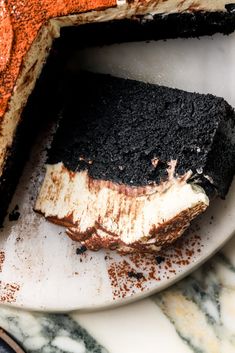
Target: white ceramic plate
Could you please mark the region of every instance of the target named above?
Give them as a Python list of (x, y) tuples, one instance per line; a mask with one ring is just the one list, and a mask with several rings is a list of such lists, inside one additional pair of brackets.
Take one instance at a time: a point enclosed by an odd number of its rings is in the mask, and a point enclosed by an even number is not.
[[(153, 256), (121, 256), (113, 252), (86, 252), (82, 254), (75, 254), (79, 244), (72, 241), (64, 234), (64, 229), (49, 223), (32, 211), (38, 188), (42, 180), (45, 152), (43, 148), (51, 135), (50, 128), (40, 139), (32, 152), (31, 160), (26, 167), (10, 207), (10, 211), (18, 204), (20, 216), (17, 222), (7, 220), (0, 236), (0, 303), (31, 309), (53, 311), (66, 311), (74, 309), (91, 310), (129, 302), (161, 290), (183, 277), (204, 261), (222, 246), (233, 234), (235, 227), (235, 183), (233, 183), (226, 201), (216, 200), (202, 217), (193, 224), (188, 234), (173, 249), (166, 251), (160, 259)], [(235, 57), (235, 34), (228, 37), (218, 35), (212, 38), (206, 37), (201, 39), (175, 40), (147, 43), (133, 43), (86, 50), (75, 55), (70, 64), (71, 70), (76, 70), (79, 62), (80, 66), (102, 72), (108, 72), (121, 76), (134, 78), (199, 92), (208, 92), (223, 96), (235, 107), (234, 67)]]

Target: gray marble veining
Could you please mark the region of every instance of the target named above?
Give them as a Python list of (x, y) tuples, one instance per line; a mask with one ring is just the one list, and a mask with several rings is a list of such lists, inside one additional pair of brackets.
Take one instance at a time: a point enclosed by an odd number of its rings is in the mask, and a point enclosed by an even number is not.
[(69, 352), (74, 353), (107, 353), (107, 350), (97, 343), (97, 341), (83, 328), (68, 315), (60, 315), (50, 314), (46, 315), (33, 313), (27, 313), (23, 311), (2, 308), (0, 314), (0, 325), (14, 336), (22, 345), (27, 352), (38, 353), (65, 353)]
[(195, 353), (222, 353), (235, 352), (235, 324), (229, 325), (229, 321), (233, 322), (235, 319), (235, 289), (234, 285), (235, 275), (235, 269), (231, 257), (229, 258), (228, 253), (231, 248), (235, 249), (235, 243), (233, 239), (225, 249), (206, 264), (187, 278), (172, 288), (154, 297), (153, 300), (157, 303), (173, 324), (179, 335)]
[[(145, 311), (142, 317), (144, 323), (145, 319), (152, 321), (160, 309), (169, 323), (167, 327), (161, 326), (162, 316), (156, 325), (156, 335), (168, 333), (162, 330), (169, 330), (169, 338), (173, 343), (172, 350), (166, 353), (184, 352), (201, 353), (230, 353), (235, 352), (235, 239), (232, 239), (222, 251), (203, 266), (185, 279), (169, 289), (139, 303), (135, 304), (136, 315), (140, 305), (146, 307), (146, 313), (148, 317), (144, 319)], [(130, 315), (130, 305), (122, 308), (99, 313), (83, 314), (78, 313), (69, 315), (43, 314), (33, 313), (1, 307), (0, 314), (0, 325), (18, 339), (27, 352), (58, 353), (68, 352), (75, 353), (93, 353), (118, 352), (119, 343), (115, 337), (128, 337), (128, 333), (124, 336), (124, 330), (130, 330), (130, 336), (134, 336), (132, 331), (134, 319), (133, 310)], [(141, 330), (143, 336), (142, 339), (146, 337), (146, 352), (154, 352), (151, 348), (154, 342), (147, 329), (143, 326)], [(110, 328), (99, 331), (99, 325), (104, 325), (104, 320), (112, 322), (112, 316), (118, 315), (121, 310), (121, 318), (115, 327), (110, 324)], [(127, 340), (126, 345), (126, 353), (138, 353), (136, 347), (134, 352)], [(115, 334), (112, 348), (105, 347), (105, 342), (110, 342), (110, 337)], [(93, 337), (89, 332), (93, 332), (99, 332), (99, 337)], [(172, 327), (178, 337), (177, 341), (171, 332)], [(153, 303), (151, 311), (149, 311), (149, 302)], [(80, 320), (85, 323), (86, 329), (80, 324)], [(99, 321), (95, 323), (96, 316), (100, 317)], [(92, 318), (96, 327), (93, 327)], [(135, 337), (138, 342), (139, 337)]]

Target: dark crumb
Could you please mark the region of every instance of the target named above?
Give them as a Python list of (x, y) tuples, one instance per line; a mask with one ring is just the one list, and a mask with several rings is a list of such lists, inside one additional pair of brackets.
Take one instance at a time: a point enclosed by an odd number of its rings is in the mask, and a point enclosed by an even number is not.
[(214, 218), (214, 216), (211, 216), (211, 220), (215, 219)]
[(18, 220), (20, 216), (20, 212), (17, 210), (19, 210), (19, 206), (17, 204), (14, 209), (13, 209), (11, 213), (9, 213), (9, 221), (16, 221)]
[(81, 247), (76, 249), (76, 254), (79, 255), (83, 254), (87, 249), (86, 246), (81, 246)]
[(165, 262), (165, 258), (161, 256), (156, 256), (156, 260), (157, 264), (161, 264), (164, 260)]
[(17, 242), (21, 240), (20, 236), (19, 238), (18, 236), (16, 239)]
[(136, 272), (131, 271), (129, 273), (128, 271), (128, 276), (131, 278), (136, 278), (138, 280), (142, 279), (143, 278), (144, 278), (143, 274), (140, 272), (134, 273)]
[(235, 12), (235, 4), (233, 3), (229, 4), (226, 4), (225, 7), (228, 12)]
[(107, 255), (103, 258), (106, 260), (108, 260), (108, 256)]

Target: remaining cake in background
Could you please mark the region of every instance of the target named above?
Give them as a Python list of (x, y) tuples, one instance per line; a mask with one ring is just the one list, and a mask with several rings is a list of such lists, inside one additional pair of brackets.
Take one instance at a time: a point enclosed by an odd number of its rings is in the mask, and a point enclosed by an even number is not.
[(181, 236), (192, 220), (209, 206), (209, 199), (218, 195), (225, 198), (233, 177), (235, 164), (234, 126), (235, 116), (233, 109), (221, 98), (184, 91), (100, 74), (83, 73), (75, 77), (71, 77), (65, 88), (65, 108), (51, 147), (44, 181), (36, 203), (35, 210), (43, 214), (51, 221), (66, 226), (69, 235), (91, 249), (110, 248), (125, 252), (133, 251), (137, 252), (158, 251)]
[(27, 121), (22, 112), (40, 74), (51, 47), (54, 39), (60, 35), (60, 28), (68, 26), (79, 26), (79, 31), (67, 31), (65, 42), (72, 46), (83, 45), (121, 41), (156, 39), (180, 36), (195, 36), (220, 32), (228, 34), (235, 29), (235, 21), (234, 4), (226, 0), (220, 0), (214, 1), (202, 0), (195, 2), (194, 0), (184, 1), (178, 0), (129, 2), (112, 0), (66, 0), (45, 0), (41, 1), (33, 0), (24, 1), (18, 0), (2, 0), (0, 5), (0, 145), (0, 225), (2, 221), (21, 170), (30, 147), (29, 138), (31, 127), (36, 124), (27, 122), (35, 118), (31, 113)]

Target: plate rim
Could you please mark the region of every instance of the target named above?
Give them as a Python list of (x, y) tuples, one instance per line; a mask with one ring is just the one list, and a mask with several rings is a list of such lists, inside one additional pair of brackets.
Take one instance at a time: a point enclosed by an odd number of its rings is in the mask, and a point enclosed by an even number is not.
[(74, 313), (72, 312), (87, 313), (113, 309), (133, 303), (141, 300), (163, 291), (183, 279), (203, 265), (206, 261), (213, 257), (218, 251), (222, 249), (225, 244), (235, 236), (235, 228), (230, 234), (211, 251), (205, 251), (199, 261), (191, 262), (186, 270), (169, 279), (165, 280), (163, 284), (157, 287), (145, 290), (146, 291), (136, 293), (132, 296), (121, 298), (116, 299), (111, 302), (107, 302), (107, 301), (102, 304), (89, 306), (81, 308), (77, 307), (73, 307), (64, 309), (60, 308), (56, 308), (52, 309), (45, 306), (37, 307), (22, 305), (14, 303), (0, 303), (0, 307), (16, 309), (32, 312), (37, 312), (41, 313), (45, 312), (50, 313)]

